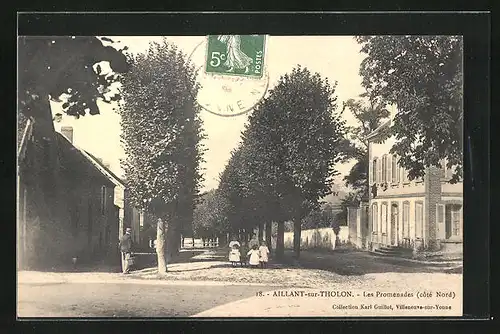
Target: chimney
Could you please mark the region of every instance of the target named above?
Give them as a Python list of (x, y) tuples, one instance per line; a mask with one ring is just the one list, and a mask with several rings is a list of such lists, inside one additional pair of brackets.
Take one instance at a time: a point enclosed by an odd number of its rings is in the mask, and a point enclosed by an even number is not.
[(106, 162), (103, 164), (107, 169), (110, 169), (110, 164)]
[(72, 144), (73, 142), (73, 128), (70, 126), (62, 126), (61, 128), (61, 132), (63, 136), (65, 136)]

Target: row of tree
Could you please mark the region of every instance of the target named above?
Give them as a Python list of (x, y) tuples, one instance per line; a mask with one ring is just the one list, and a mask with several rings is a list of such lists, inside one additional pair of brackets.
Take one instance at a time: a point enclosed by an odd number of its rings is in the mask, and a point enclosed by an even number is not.
[[(265, 226), (267, 242), (271, 242), (271, 223), (277, 222), (277, 256), (283, 255), (284, 227), (285, 221), (294, 221), (294, 247), (296, 256), (300, 255), (300, 237), (303, 219), (315, 210), (319, 210), (321, 198), (331, 193), (333, 178), (337, 173), (334, 166), (344, 160), (345, 125), (337, 106), (335, 87), (317, 73), (311, 73), (308, 69), (297, 66), (290, 73), (283, 75), (265, 99), (258, 104), (250, 116), (243, 132), (241, 143), (232, 153), (228, 163), (220, 176), (219, 187), (210, 193), (206, 202), (196, 211), (210, 218), (203, 227), (206, 231), (212, 221), (219, 234), (227, 231), (232, 235), (248, 235), (257, 227), (261, 239)], [(211, 210), (209, 206), (215, 203), (217, 210)]]

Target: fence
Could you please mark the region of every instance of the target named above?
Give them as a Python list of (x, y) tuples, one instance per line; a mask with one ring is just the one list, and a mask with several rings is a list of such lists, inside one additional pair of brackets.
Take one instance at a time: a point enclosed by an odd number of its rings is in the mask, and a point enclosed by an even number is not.
[(202, 239), (188, 238), (184, 238), (182, 239), (181, 240), (181, 249), (205, 248), (214, 248), (219, 247), (219, 240), (218, 238), (212, 239)]

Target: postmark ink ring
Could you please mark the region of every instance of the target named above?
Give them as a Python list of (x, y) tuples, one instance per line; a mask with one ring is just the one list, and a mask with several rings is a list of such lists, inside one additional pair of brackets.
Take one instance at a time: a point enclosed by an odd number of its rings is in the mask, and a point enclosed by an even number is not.
[(189, 61), (194, 64), (197, 75), (197, 82), (201, 85), (198, 94), (195, 98), (198, 104), (205, 110), (213, 114), (224, 117), (231, 117), (245, 114), (254, 108), (265, 96), (270, 82), (265, 60), (266, 50), (266, 37), (262, 35), (211, 35), (196, 46), (189, 56)]

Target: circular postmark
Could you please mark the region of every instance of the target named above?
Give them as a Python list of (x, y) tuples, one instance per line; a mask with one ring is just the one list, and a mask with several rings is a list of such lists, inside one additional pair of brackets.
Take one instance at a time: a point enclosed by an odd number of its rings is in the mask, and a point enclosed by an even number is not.
[[(265, 38), (262, 39), (262, 43), (249, 49), (252, 51), (242, 50), (241, 45), (245, 40), (246, 36), (241, 35), (223, 35), (221, 36), (210, 36), (196, 46), (189, 57), (190, 62), (194, 65), (197, 73), (197, 81), (200, 85), (196, 99), (197, 103), (205, 110), (213, 114), (224, 117), (229, 117), (241, 115), (250, 111), (264, 98), (268, 88), (269, 78), (265, 62)], [(232, 36), (238, 36), (235, 40), (231, 41)], [(220, 42), (222, 40), (228, 43)]]

